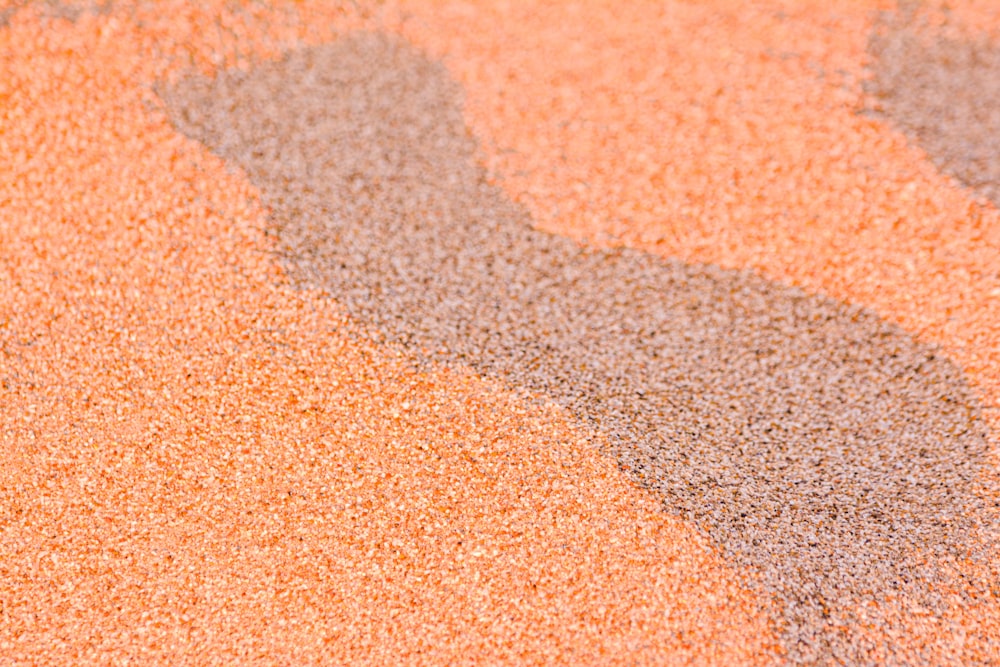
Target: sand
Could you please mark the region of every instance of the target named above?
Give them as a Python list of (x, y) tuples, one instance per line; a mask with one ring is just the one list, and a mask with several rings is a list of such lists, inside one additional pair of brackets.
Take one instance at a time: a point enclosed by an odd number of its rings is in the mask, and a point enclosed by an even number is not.
[[(879, 72), (862, 90), (867, 35), (875, 58), (896, 25), (848, 2), (833, 11), (756, 7), (747, 30), (726, 8), (634, 6), (614, 17), (546, 5), (529, 17), (517, 9), (262, 5), (155, 8), (143, 4), (85, 9), (68, 18), (29, 8), (10, 14), (0, 36), (7, 72), (5, 149), (13, 155), (2, 230), (5, 567), (1, 652), (14, 662), (449, 662), (989, 664), (998, 638), (995, 345), (988, 296), (995, 289), (994, 207), (946, 176), (897, 132)], [(655, 139), (642, 123), (657, 117), (634, 92), (675, 100), (676, 126)], [(666, 45), (677, 67), (632, 69), (629, 61)], [(748, 115), (725, 105), (735, 100), (773, 124), (765, 141), (745, 133)], [(703, 160), (677, 160), (691, 135), (705, 139)], [(787, 99), (783, 125), (766, 115), (775, 100)], [(777, 220), (772, 199), (799, 188)], [(886, 207), (896, 216), (889, 236), (878, 225)], [(775, 163), (817, 178), (789, 181)], [(698, 25), (703, 40), (690, 45), (680, 38)], [(818, 210), (802, 191), (826, 194)], [(707, 53), (693, 77), (684, 64)], [(857, 211), (874, 229), (849, 225)]]
[(392, 37), (362, 33), (245, 73), (186, 83), (164, 94), (178, 128), (242, 168), (262, 193), (291, 272), (307, 285), (323, 288), (360, 322), (371, 324), (376, 340), (407, 345), (430, 363), (472, 367), (531, 394), (550, 397), (607, 440), (621, 467), (663, 499), (665, 511), (696, 523), (738, 564), (761, 572), (768, 593), (781, 602), (783, 642), (803, 662), (830, 659), (857, 664), (877, 648), (866, 641), (864, 623), (899, 627), (912, 612), (888, 601), (899, 594), (917, 608), (942, 607), (942, 588), (966, 596), (989, 589), (989, 580), (955, 576), (955, 564), (979, 559), (996, 545), (971, 543), (994, 519), (971, 484), (982, 476), (987, 444), (977, 402), (956, 368), (872, 315), (743, 274), (669, 263), (632, 251), (588, 251), (568, 239), (533, 230), (527, 215), (488, 182), (463, 122), (457, 89), (444, 72)]

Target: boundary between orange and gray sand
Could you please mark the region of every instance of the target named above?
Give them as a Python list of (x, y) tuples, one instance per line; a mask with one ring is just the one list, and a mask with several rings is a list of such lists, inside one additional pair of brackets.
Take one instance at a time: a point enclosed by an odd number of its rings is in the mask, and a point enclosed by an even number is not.
[[(793, 661), (986, 662), (997, 637), (995, 439), (988, 434), (997, 387), (988, 295), (996, 288), (995, 208), (957, 188), (883, 122), (860, 116), (863, 43), (874, 17), (845, 1), (837, 14), (763, 6), (736, 19), (717, 7), (634, 7), (613, 17), (546, 6), (535, 13), (384, 7), (364, 16), (353, 6), (179, 8), (169, 16), (141, 3), (61, 20), (20, 10), (0, 32), (6, 72), (4, 141), (11, 153), (3, 235), (4, 470), (6, 544), (3, 652), (16, 660), (356, 660), (380, 661), (761, 662), (781, 654)], [(178, 67), (237, 65), (251, 53), (258, 66), (195, 85), (177, 82)], [(395, 32), (447, 66), (465, 93), (464, 113), (443, 70), (394, 38), (345, 36), (372, 27)], [(242, 169), (234, 170), (170, 127), (151, 84), (166, 77), (175, 82), (160, 88), (178, 125)], [(591, 238), (590, 250), (530, 226)], [(299, 126), (281, 112), (294, 101), (312, 120)], [(870, 310), (781, 286), (788, 281)], [(635, 69), (650, 53), (673, 68)], [(600, 448), (653, 494), (632, 485)], [(767, 277), (703, 266), (752, 267)], [(291, 287), (284, 274), (331, 294)], [(231, 114), (236, 98), (261, 112)], [(648, 251), (599, 249), (620, 241)], [(666, 112), (683, 131), (662, 131)]]

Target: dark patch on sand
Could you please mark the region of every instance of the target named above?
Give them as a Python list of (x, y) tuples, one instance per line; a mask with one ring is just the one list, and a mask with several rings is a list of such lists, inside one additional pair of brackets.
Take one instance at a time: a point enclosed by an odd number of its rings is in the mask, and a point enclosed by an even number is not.
[(920, 652), (901, 637), (903, 617), (917, 607), (942, 614), (944, 589), (960, 590), (969, 606), (974, 594), (989, 595), (988, 581), (962, 581), (959, 564), (977, 560), (994, 517), (975, 491), (988, 445), (979, 408), (959, 369), (938, 353), (865, 310), (772, 283), (750, 273), (669, 261), (633, 250), (596, 251), (532, 228), (526, 213), (490, 182), (475, 160), (476, 144), (463, 123), (460, 90), (440, 67), (391, 37), (361, 33), (334, 44), (292, 53), (279, 62), (209, 80), (192, 78), (162, 93), (178, 128), (242, 169), (263, 194), (289, 273), (302, 284), (323, 286), (376, 338), (409, 348), (417, 364), (462, 364), (559, 403), (604, 437), (624, 471), (661, 497), (666, 511), (695, 521), (735, 562), (754, 571), (782, 608), (783, 643), (796, 663), (919, 661)]
[(64, 2), (60, 0), (23, 0), (14, 2), (8, 6), (0, 9), (0, 27), (6, 26), (13, 15), (18, 11), (29, 6), (37, 7), (45, 18), (64, 19), (75, 22), (83, 13), (105, 14), (111, 11), (113, 4), (112, 0), (86, 0), (74, 2)]
[(964, 39), (945, 35), (942, 28), (932, 28), (922, 20), (916, 4), (909, 3), (899, 11), (883, 15), (869, 43), (873, 77), (865, 87), (878, 103), (875, 112), (889, 119), (926, 151), (937, 167), (1000, 206), (1000, 45), (985, 35)]

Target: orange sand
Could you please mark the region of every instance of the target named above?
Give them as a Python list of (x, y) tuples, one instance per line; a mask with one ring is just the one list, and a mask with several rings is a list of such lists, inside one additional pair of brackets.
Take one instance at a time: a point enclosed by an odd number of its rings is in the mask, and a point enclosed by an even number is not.
[[(1000, 314), (1000, 217), (994, 207), (975, 200), (936, 170), (919, 150), (882, 122), (861, 116), (866, 43), (876, 8), (889, 2), (782, 2), (776, 0), (751, 3), (585, 3), (546, 2), (540, 9), (509, 2), (504, 10), (436, 12), (416, 1), (405, 6), (417, 18), (403, 19), (400, 29), (411, 40), (443, 58), (467, 91), (467, 118), (483, 145), (485, 162), (511, 195), (526, 205), (541, 227), (606, 245), (625, 244), (692, 261), (758, 269), (767, 276), (867, 306), (928, 340), (939, 343), (966, 369), (988, 405), (1000, 410), (1000, 345), (995, 314)], [(976, 29), (1000, 28), (998, 11), (979, 1), (965, 8)]]
[[(609, 244), (627, 243), (688, 260), (757, 267), (765, 274), (866, 305), (944, 348), (964, 367), (990, 407), (1000, 406), (1000, 236), (997, 211), (940, 176), (922, 154), (882, 122), (857, 116), (870, 2), (656, 3), (525, 10), (519, 2), (491, 9), (413, 2), (366, 12), (311, 3), (237, 7), (221, 2), (120, 4), (108, 14), (83, 13), (74, 23), (22, 9), (0, 34), (0, 229), (0, 581), (0, 661), (49, 664), (293, 662), (765, 663), (775, 645), (766, 606), (687, 524), (670, 517), (593, 451), (561, 411), (540, 408), (470, 375), (413, 373), (390, 350), (360, 343), (330, 300), (289, 288), (270, 251), (264, 213), (247, 181), (168, 125), (151, 87), (162, 73), (236, 65), (360, 26), (388, 25), (444, 61), (467, 90), (467, 117), (495, 177), (547, 228)], [(999, 638), (998, 619), (969, 617), (969, 632)], [(947, 645), (956, 638), (920, 636), (914, 640)], [(454, 444), (477, 443), (474, 456)]]

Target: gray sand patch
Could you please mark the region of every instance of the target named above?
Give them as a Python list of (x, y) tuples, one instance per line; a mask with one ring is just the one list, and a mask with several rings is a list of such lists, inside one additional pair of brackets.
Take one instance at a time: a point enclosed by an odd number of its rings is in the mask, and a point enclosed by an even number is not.
[(270, 209), (286, 269), (301, 284), (324, 287), (376, 339), (408, 349), (417, 364), (464, 365), (560, 404), (604, 438), (622, 469), (661, 498), (667, 512), (688, 518), (709, 535), (731, 560), (754, 572), (781, 607), (783, 640), (792, 661), (806, 663), (890, 661), (920, 662), (923, 649), (902, 638), (902, 613), (927, 609), (948, 633), (944, 589), (960, 590), (964, 606), (993, 595), (988, 581), (963, 572), (962, 563), (983, 561), (997, 517), (976, 491), (985, 472), (986, 432), (977, 404), (959, 369), (941, 355), (868, 311), (767, 281), (751, 273), (690, 265), (631, 250), (594, 250), (534, 229), (526, 213), (488, 180), (475, 159), (476, 144), (463, 123), (460, 91), (442, 68), (391, 37), (361, 33), (333, 44), (297, 52), (248, 72), (231, 71), (213, 80), (191, 78), (162, 93), (176, 126), (246, 172)]
[(877, 100), (876, 112), (889, 119), (926, 151), (937, 167), (1000, 206), (1000, 46), (985, 35), (964, 40), (944, 35), (941, 28), (931, 28), (921, 21), (916, 5), (911, 3), (901, 11), (884, 14), (869, 44), (873, 76), (865, 87)]
[(37, 7), (43, 17), (54, 19), (64, 19), (76, 22), (83, 13), (104, 14), (109, 13), (112, 8), (112, 0), (79, 0), (75, 2), (64, 2), (60, 0), (17, 0), (0, 9), (0, 27), (6, 26), (13, 15), (21, 9), (31, 6)]

